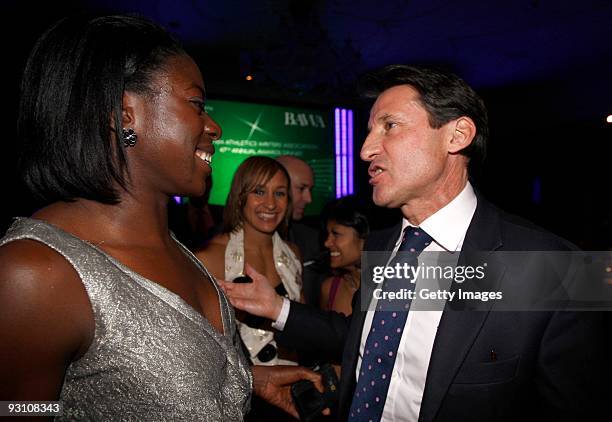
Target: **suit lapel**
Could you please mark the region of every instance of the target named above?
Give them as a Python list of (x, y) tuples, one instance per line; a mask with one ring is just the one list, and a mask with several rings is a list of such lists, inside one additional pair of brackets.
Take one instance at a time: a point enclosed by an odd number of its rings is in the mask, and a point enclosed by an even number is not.
[[(447, 301), (439, 326), (433, 348), (428, 370), (425, 388), (419, 416), (419, 420), (426, 421), (434, 420), (453, 379), (457, 373), (489, 314), (490, 307), (493, 301), (488, 301), (488, 308), (480, 311), (456, 310)], [(499, 213), (493, 206), (477, 195), (478, 203), (476, 211), (468, 229), (463, 245), (459, 263), (464, 265), (468, 264), (466, 256), (467, 252), (488, 251), (493, 251), (501, 247), (502, 243), (500, 230)], [(501, 270), (487, 275), (487, 290), (494, 290), (501, 276)]]

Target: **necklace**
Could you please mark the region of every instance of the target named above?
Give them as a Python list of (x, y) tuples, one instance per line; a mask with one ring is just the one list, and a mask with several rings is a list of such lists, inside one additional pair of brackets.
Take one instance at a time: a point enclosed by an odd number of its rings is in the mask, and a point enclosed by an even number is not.
[(357, 290), (359, 286), (359, 282), (355, 280), (353, 276), (350, 274), (346, 274), (343, 278), (347, 283), (348, 287), (352, 290), (355, 291)]

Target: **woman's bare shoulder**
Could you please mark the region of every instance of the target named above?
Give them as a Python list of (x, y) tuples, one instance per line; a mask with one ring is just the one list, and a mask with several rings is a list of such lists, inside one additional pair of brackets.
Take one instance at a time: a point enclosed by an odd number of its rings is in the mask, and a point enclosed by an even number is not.
[(13, 377), (9, 380), (1, 380), (0, 384), (5, 384), (9, 395), (14, 396), (15, 392), (45, 386), (42, 395), (52, 400), (58, 393), (67, 363), (85, 353), (93, 337), (94, 327), (93, 312), (86, 292), (75, 269), (58, 253), (42, 243), (32, 240), (15, 240), (0, 247), (0, 330), (3, 334), (3, 343), (7, 349), (0, 345), (0, 355), (5, 357), (0, 365), (0, 373), (7, 373), (9, 367)]
[(22, 239), (9, 242), (0, 247), (0, 274), (4, 280), (14, 280), (17, 282), (27, 280), (33, 283), (42, 282), (43, 280), (64, 279), (71, 276), (71, 272), (75, 277), (76, 275), (73, 268), (61, 255), (49, 247), (38, 241), (26, 239)]
[(229, 233), (220, 233), (212, 238), (210, 242), (211, 244), (218, 245), (223, 245), (224, 247), (228, 244), (230, 237)]
[(22, 305), (32, 307), (34, 312), (39, 308), (57, 307), (59, 313), (72, 311), (73, 306), (63, 306), (67, 303), (75, 306), (85, 305), (91, 316), (91, 308), (87, 294), (78, 274), (69, 262), (60, 254), (44, 244), (34, 240), (23, 239), (10, 242), (0, 247), (0, 301), (12, 302), (11, 307)]

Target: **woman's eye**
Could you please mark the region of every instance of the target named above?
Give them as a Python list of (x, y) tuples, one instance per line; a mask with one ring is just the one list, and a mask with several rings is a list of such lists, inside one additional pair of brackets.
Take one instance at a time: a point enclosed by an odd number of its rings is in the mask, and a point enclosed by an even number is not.
[(265, 190), (261, 189), (258, 188), (254, 190), (253, 193), (258, 196), (263, 196), (265, 192), (263, 191)]
[(205, 112), (205, 104), (203, 101), (195, 100), (193, 100), (189, 101), (197, 107), (200, 114), (204, 112)]
[(275, 191), (275, 195), (278, 197), (282, 198), (286, 196), (286, 192), (280, 191), (276, 192)]

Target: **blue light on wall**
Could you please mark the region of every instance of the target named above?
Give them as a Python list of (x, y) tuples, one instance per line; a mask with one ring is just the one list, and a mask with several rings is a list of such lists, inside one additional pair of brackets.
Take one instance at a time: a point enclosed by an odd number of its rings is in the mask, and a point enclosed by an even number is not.
[(353, 111), (349, 109), (335, 108), (335, 155), (336, 177), (336, 199), (354, 193), (353, 165)]

